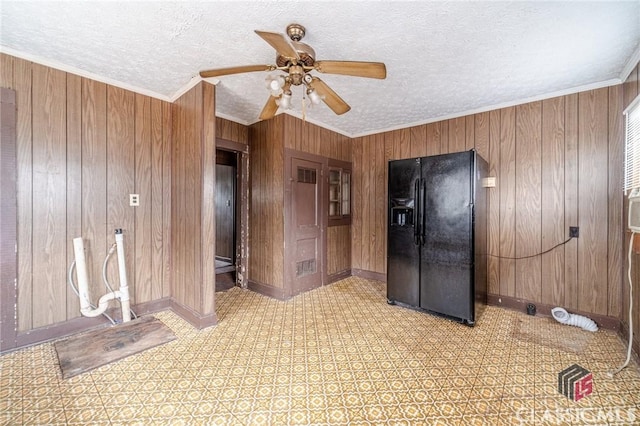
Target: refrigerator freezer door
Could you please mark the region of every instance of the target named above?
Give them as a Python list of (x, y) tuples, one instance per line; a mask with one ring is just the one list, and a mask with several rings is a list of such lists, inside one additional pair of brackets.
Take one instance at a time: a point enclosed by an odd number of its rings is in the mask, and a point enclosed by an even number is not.
[(424, 209), (424, 244), (421, 251), (421, 264), (420, 307), (435, 312), (473, 323), (474, 319), (473, 270), (473, 242), (472, 229), (473, 207), (472, 187), (474, 151), (427, 157), (422, 159), (422, 178), (425, 184), (425, 194), (422, 208)]
[(417, 225), (418, 212), (417, 207), (417, 189), (419, 184), (420, 170), (420, 159), (411, 159), (407, 160), (389, 161), (388, 186), (388, 216), (387, 279), (387, 296), (389, 303), (398, 302), (412, 306), (419, 306), (419, 244), (419, 229)]

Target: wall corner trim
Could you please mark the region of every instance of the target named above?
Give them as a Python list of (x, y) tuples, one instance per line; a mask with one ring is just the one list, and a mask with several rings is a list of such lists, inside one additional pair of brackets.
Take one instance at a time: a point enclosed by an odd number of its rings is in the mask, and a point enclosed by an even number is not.
[(640, 44), (637, 48), (629, 58), (622, 71), (620, 75), (620, 81), (623, 82), (627, 79), (633, 70), (640, 61)]
[(358, 269), (352, 269), (351, 271), (353, 276), (379, 281), (386, 283), (386, 274), (373, 271)]
[(217, 325), (218, 321), (215, 313), (205, 315), (201, 315), (197, 313), (191, 309), (179, 303), (172, 299), (170, 309), (180, 316), (183, 319), (191, 324), (191, 325), (200, 330), (208, 327)]
[(288, 299), (292, 296), (287, 295), (284, 289), (279, 288), (269, 285), (257, 282), (253, 280), (249, 279), (248, 284), (248, 289), (256, 292), (262, 295), (279, 300), (283, 301)]

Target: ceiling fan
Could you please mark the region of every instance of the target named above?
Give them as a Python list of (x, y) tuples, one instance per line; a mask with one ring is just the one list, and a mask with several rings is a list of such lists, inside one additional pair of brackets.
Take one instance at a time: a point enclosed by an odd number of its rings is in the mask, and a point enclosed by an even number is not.
[(343, 114), (350, 110), (350, 106), (334, 91), (324, 82), (319, 78), (310, 74), (313, 70), (323, 73), (382, 79), (386, 78), (386, 68), (384, 63), (376, 62), (344, 61), (316, 61), (315, 51), (308, 45), (301, 42), (306, 30), (302, 25), (293, 23), (286, 27), (287, 37), (283, 34), (256, 30), (255, 32), (276, 50), (276, 65), (255, 65), (241, 66), (201, 71), (200, 76), (205, 78), (249, 72), (266, 71), (283, 71), (285, 75), (269, 76), (265, 79), (271, 94), (259, 117), (262, 121), (274, 116), (279, 108), (288, 110), (291, 106), (291, 87), (305, 85), (305, 92), (312, 104), (319, 104), (322, 100), (338, 115)]

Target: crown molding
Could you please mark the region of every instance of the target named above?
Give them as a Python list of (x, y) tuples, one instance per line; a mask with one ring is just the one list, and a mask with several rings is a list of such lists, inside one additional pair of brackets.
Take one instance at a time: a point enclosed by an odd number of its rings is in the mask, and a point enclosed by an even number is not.
[(76, 75), (113, 86), (117, 87), (140, 94), (168, 102), (173, 102), (168, 96), (149, 90), (145, 89), (103, 76), (78, 68), (40, 57), (36, 55), (26, 53), (4, 46), (0, 46), (0, 53), (3, 53), (38, 64)]

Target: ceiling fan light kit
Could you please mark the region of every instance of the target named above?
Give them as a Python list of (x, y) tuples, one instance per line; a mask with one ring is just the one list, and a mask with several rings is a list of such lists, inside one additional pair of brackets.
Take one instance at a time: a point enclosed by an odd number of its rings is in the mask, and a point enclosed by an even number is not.
[(279, 99), (276, 100), (277, 105), (282, 109), (290, 109), (291, 107), (292, 94), (290, 90), (288, 91), (283, 92)]
[(320, 96), (315, 89), (311, 88), (308, 88), (306, 93), (310, 100), (312, 104), (317, 105), (324, 99)]
[(270, 92), (270, 96), (260, 115), (261, 120), (269, 119), (275, 115), (278, 109), (290, 109), (292, 104), (292, 97), (291, 86), (305, 86), (304, 92), (313, 106), (323, 102), (337, 114), (343, 114), (350, 110), (350, 106), (331, 89), (328, 85), (318, 78), (310, 74), (311, 70), (324, 73), (382, 79), (386, 78), (386, 68), (384, 63), (376, 62), (341, 61), (315, 61), (315, 51), (309, 46), (301, 41), (306, 33), (306, 29), (300, 24), (292, 23), (286, 27), (287, 37), (283, 34), (256, 30), (255, 32), (276, 50), (276, 65), (257, 65), (241, 66), (201, 71), (200, 76), (204, 78), (249, 72), (264, 71), (282, 71), (287, 75), (268, 75), (265, 80), (267, 88)]
[(267, 84), (267, 88), (271, 91), (271, 96), (280, 96), (283, 92), (283, 88), (286, 82), (285, 77), (280, 75), (278, 76), (268, 75), (265, 79)]

